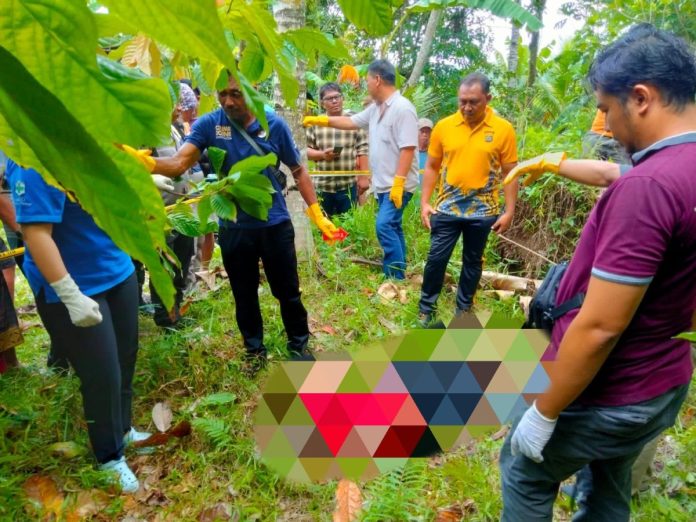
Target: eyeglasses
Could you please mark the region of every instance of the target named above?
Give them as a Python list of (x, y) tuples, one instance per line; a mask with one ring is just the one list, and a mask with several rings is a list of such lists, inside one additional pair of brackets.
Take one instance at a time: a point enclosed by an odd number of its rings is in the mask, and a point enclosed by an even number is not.
[(340, 95), (336, 95), (328, 97), (323, 98), (322, 101), (329, 102), (333, 102), (341, 100), (343, 96), (339, 94)]

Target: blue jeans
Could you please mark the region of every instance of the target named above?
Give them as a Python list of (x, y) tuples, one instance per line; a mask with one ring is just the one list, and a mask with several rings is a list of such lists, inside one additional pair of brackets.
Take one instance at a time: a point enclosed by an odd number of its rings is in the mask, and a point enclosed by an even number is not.
[(503, 497), (502, 522), (551, 521), (553, 505), (560, 483), (588, 464), (592, 474), (592, 487), (585, 502), (585, 509), (574, 516), (573, 521), (610, 522), (628, 521), (630, 517), (631, 487), (631, 467), (645, 445), (665, 429), (673, 425), (680, 408), (687, 395), (688, 385), (681, 385), (658, 397), (641, 403), (617, 407), (595, 407), (572, 405), (561, 413), (553, 434), (543, 452), (544, 462), (536, 463), (522, 455), (511, 456), (510, 441), (516, 425), (510, 431), (501, 451), (500, 462)]
[(497, 219), (497, 216), (477, 218), (462, 218), (441, 214), (433, 214), (430, 219), (431, 227), (431, 244), (424, 273), (419, 306), (419, 312), (426, 314), (433, 313), (443, 285), (446, 269), (452, 253), (460, 237), (463, 237), (462, 268), (460, 275), (456, 299), (456, 306), (458, 311), (465, 311), (470, 309), (473, 303), (473, 299), (481, 277), (484, 251), (491, 228)]
[(383, 269), (385, 276), (400, 280), (405, 279), (406, 259), (406, 247), (402, 224), (403, 213), (414, 193), (403, 192), (402, 205), (398, 210), (389, 198), (389, 192), (377, 194), (378, 206), (378, 211), (376, 223), (376, 231), (378, 240), (384, 252)]
[(329, 218), (330, 217), (347, 212), (350, 210), (357, 200), (357, 188), (355, 184), (349, 188), (335, 192), (331, 192), (317, 191), (317, 196), (319, 197), (321, 206)]

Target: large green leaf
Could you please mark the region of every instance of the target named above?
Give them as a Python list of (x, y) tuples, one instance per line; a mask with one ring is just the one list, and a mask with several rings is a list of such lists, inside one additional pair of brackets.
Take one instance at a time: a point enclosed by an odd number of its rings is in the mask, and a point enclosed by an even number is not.
[(167, 307), (172, 305), (174, 291), (169, 274), (161, 264), (157, 249), (167, 250), (164, 234), (165, 216), (161, 199), (145, 169), (135, 160), (111, 145), (101, 146), (53, 94), (32, 77), (25, 67), (4, 47), (0, 47), (0, 112), (5, 125), (0, 125), (2, 144), (20, 139), (25, 147), (32, 147), (28, 162), (14, 156), (16, 149), (11, 147), (8, 155), (25, 166), (49, 171), (65, 188), (76, 195), (80, 204), (110, 236), (117, 245), (147, 265), (153, 282)]
[(165, 83), (158, 79), (133, 79), (124, 75), (118, 80), (106, 79), (95, 58), (97, 34), (94, 16), (84, 3), (67, 0), (6, 0), (0, 10), (0, 43), (21, 62), (35, 79), (56, 96), (84, 127), (91, 134), (98, 139), (120, 143), (156, 145), (169, 137), (171, 106)]
[(178, 49), (191, 56), (224, 64), (229, 68), (235, 68), (234, 58), (224, 36), (222, 24), (217, 12), (215, 0), (100, 0), (110, 11), (125, 20), (136, 20), (138, 29), (173, 49)]
[[(277, 31), (277, 25), (265, 2), (256, 1), (251, 3), (234, 1), (223, 19), (223, 23), (233, 34), (236, 39), (249, 42), (258, 41), (266, 56), (271, 62), (277, 74), (285, 102), (290, 106), (295, 106), (298, 100), (299, 90), (299, 85), (295, 75), (296, 64), (293, 56), (285, 47), (282, 37)], [(259, 113), (254, 111), (258, 118)]]
[(539, 30), (543, 25), (540, 20), (514, 0), (419, 0), (408, 10), (415, 13), (423, 12), (450, 7), (465, 7), (483, 9), (490, 11), (493, 14), (500, 17), (512, 19), (522, 24), (526, 24), (529, 29), (533, 31)]
[(339, 5), (347, 19), (360, 29), (365, 30), (369, 35), (378, 36), (386, 35), (392, 27), (392, 13), (390, 0), (338, 0)]
[(307, 58), (318, 52), (332, 58), (346, 61), (350, 60), (350, 55), (343, 43), (335, 39), (330, 35), (313, 28), (301, 28), (294, 30), (286, 31), (282, 36)]

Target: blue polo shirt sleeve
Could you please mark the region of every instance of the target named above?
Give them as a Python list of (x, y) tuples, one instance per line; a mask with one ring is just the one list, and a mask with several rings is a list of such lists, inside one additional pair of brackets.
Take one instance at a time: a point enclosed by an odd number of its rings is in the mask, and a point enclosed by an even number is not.
[(301, 161), (299, 152), (294, 141), (290, 128), (284, 120), (280, 118), (275, 118), (274, 127), (271, 131), (271, 135), (276, 146), (277, 154), (278, 158), (282, 163), (291, 168), (300, 165)]
[(190, 134), (184, 139), (185, 143), (190, 143), (197, 147), (202, 153), (209, 146), (212, 144), (212, 140), (215, 135), (214, 130), (214, 124), (213, 119), (209, 116), (213, 113), (210, 113), (198, 119), (193, 125)]
[[(646, 177), (631, 177), (616, 181), (611, 193), (603, 195), (601, 210), (598, 214), (595, 256), (592, 269), (592, 276), (612, 282), (631, 285), (649, 285), (663, 260), (673, 230), (678, 220), (677, 209), (679, 205), (671, 193), (658, 183)], [(637, 206), (636, 201), (642, 202)]]
[(7, 161), (7, 176), (10, 181), (13, 202), (15, 207), (16, 219), (19, 224), (42, 223), (58, 223), (62, 222), (66, 198), (66, 194), (47, 184), (37, 171), (30, 169), (23, 169), (11, 160)]

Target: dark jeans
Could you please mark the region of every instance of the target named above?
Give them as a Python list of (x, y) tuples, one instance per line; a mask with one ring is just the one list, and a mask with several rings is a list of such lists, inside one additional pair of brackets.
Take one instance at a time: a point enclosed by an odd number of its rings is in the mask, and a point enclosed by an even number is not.
[(350, 188), (334, 192), (317, 191), (317, 195), (320, 200), (321, 207), (327, 215), (329, 217), (347, 212), (350, 210), (357, 200), (357, 188), (355, 184), (350, 187)]
[[(175, 290), (175, 302), (173, 310), (174, 321), (164, 306), (151, 281), (149, 285), (150, 290), (151, 302), (154, 308), (154, 313), (153, 317), (155, 324), (162, 327), (173, 326), (179, 321), (180, 317), (179, 311), (183, 300), (184, 291), (186, 287), (187, 277), (195, 249), (195, 238), (183, 235), (173, 230), (167, 237), (167, 244), (176, 256), (180, 264), (179, 268), (174, 267), (173, 283)], [(145, 279), (145, 268), (139, 261), (133, 260), (137, 274), (139, 290), (139, 302), (142, 306), (142, 289)]]
[(103, 319), (100, 324), (89, 327), (78, 327), (72, 324), (66, 307), (61, 302), (47, 304), (42, 291), (36, 298), (38, 312), (50, 337), (53, 350), (58, 357), (67, 359), (80, 380), (83, 405), (90, 440), (96, 459), (100, 464), (122, 457), (124, 445), (123, 438), (131, 426), (132, 383), (138, 348), (138, 328), (137, 283), (136, 277), (133, 273), (128, 279), (105, 292), (91, 297), (98, 303)]
[(473, 298), (482, 274), (483, 255), (491, 227), (498, 217), (470, 218), (461, 218), (440, 214), (433, 214), (430, 219), (431, 227), (431, 245), (424, 272), (419, 309), (421, 313), (433, 313), (443, 285), (446, 268), (459, 237), (463, 236), (462, 268), (456, 298), (456, 306), (458, 310), (469, 310), (473, 303)]
[(402, 223), (404, 210), (414, 194), (410, 192), (403, 192), (402, 205), (398, 210), (389, 198), (389, 192), (377, 194), (378, 206), (378, 212), (376, 220), (376, 232), (378, 240), (384, 252), (383, 265), (383, 272), (386, 277), (401, 280), (405, 279), (406, 261), (406, 246)]
[(282, 319), (288, 339), (288, 349), (292, 352), (302, 352), (307, 346), (309, 337), (308, 318), (307, 313), (302, 303), (297, 270), (297, 261), (294, 243), (294, 230), (290, 220), (272, 226), (259, 228), (220, 228), (219, 241), (223, 262), (228, 275), (236, 306), (236, 320), (244, 341), (244, 345), (249, 353), (265, 353), (266, 349), (263, 340), (263, 324), (258, 295), (258, 290), (260, 282), (259, 259), (263, 262), (264, 271), (273, 295), (279, 302)]
[(624, 522), (630, 519), (631, 483), (631, 468), (643, 447), (665, 429), (672, 426), (688, 392), (688, 385), (681, 385), (654, 399), (637, 404), (615, 407), (588, 407), (573, 405), (561, 412), (554, 432), (543, 452), (544, 462), (536, 463), (522, 455), (512, 457), (510, 449), (510, 440), (516, 426), (510, 431), (501, 451), (500, 462), (503, 499), (502, 522), (552, 521), (553, 502), (557, 495), (560, 483), (588, 464), (592, 474), (592, 488), (585, 502), (584, 511), (577, 513), (573, 520), (593, 522)]

